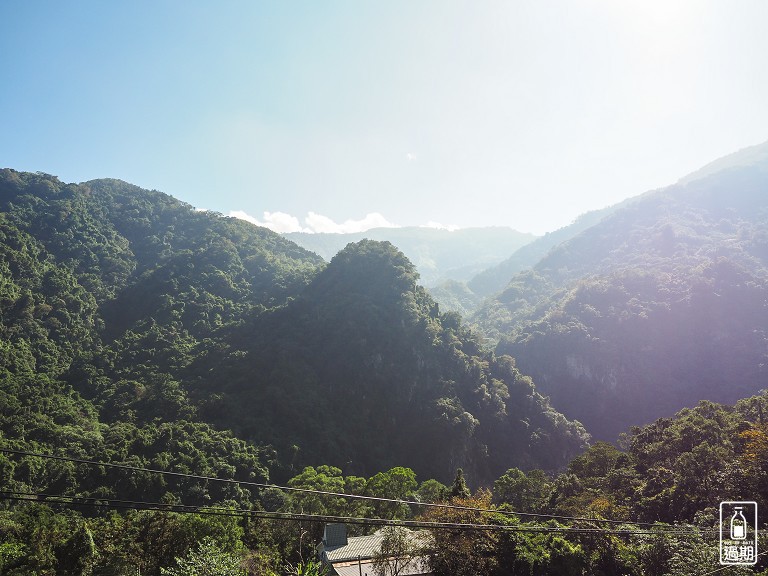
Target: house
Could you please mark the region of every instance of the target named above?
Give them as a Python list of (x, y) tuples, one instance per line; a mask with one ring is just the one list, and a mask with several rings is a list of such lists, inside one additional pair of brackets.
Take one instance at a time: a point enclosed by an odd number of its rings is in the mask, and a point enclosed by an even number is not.
[[(317, 548), (318, 554), (322, 563), (329, 568), (328, 576), (375, 576), (374, 560), (380, 553), (385, 531), (381, 529), (368, 536), (348, 537), (346, 524), (326, 524), (324, 531), (323, 539)], [(398, 570), (387, 574), (395, 573), (399, 576), (431, 576), (426, 556), (415, 556), (409, 558), (397, 557), (391, 558), (392, 566), (398, 565)], [(426, 539), (431, 539), (431, 535), (425, 531), (408, 531), (410, 537), (415, 544), (422, 544)]]

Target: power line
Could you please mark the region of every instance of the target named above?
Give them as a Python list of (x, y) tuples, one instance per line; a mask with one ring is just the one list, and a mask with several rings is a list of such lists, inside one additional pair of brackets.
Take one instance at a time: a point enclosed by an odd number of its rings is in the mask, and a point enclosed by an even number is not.
[[(71, 496), (34, 492), (13, 491), (0, 492), (0, 498), (8, 500), (59, 504), (73, 507), (88, 506), (112, 509), (128, 509), (203, 515), (232, 516), (236, 517), (249, 516), (263, 519), (293, 521), (335, 522), (350, 524), (382, 526), (398, 526), (416, 528), (510, 532), (563, 533), (601, 534), (624, 535), (659, 535), (660, 531), (568, 526), (542, 526), (439, 522), (423, 520), (397, 520), (376, 518), (266, 511), (218, 507), (200, 507), (189, 505), (103, 498)], [(687, 535), (698, 535), (704, 532), (716, 532), (712, 530), (701, 530), (679, 529), (673, 534), (682, 536)]]
[[(606, 523), (629, 525), (652, 526), (652, 530), (574, 526), (546, 526), (440, 522), (424, 520), (396, 520), (376, 518), (282, 512), (216, 507), (201, 507), (190, 505), (103, 498), (61, 495), (32, 492), (8, 491), (0, 492), (0, 499), (28, 502), (40, 502), (75, 508), (89, 506), (98, 508), (143, 510), (167, 513), (245, 517), (278, 521), (301, 522), (340, 522), (348, 524), (371, 526), (396, 526), (410, 528), (440, 530), (580, 534), (627, 536), (640, 535), (663, 535), (685, 537), (718, 532), (713, 529), (693, 529), (649, 523), (536, 513), (531, 513), (402, 500), (283, 486), (272, 484), (244, 481), (138, 467), (134, 466), (0, 448), (1, 453), (43, 458), (98, 466), (202, 480), (338, 497), (351, 498), (410, 505), (488, 513), (494, 513), (585, 522)], [(724, 566), (701, 575), (708, 576), (721, 572), (729, 566)], [(757, 556), (764, 556), (767, 552), (762, 552)]]
[(658, 531), (663, 530), (657, 523), (561, 515), (542, 513), (523, 512), (505, 509), (489, 509), (441, 503), (432, 503), (335, 492), (262, 483), (250, 481), (229, 479), (200, 475), (147, 468), (128, 465), (46, 454), (4, 448), (0, 448), (1, 453), (78, 463), (88, 465), (107, 467), (137, 472), (152, 473), (184, 478), (233, 484), (264, 489), (275, 489), (286, 491), (319, 495), (392, 503), (411, 506), (426, 507), (486, 513), (498, 513), (504, 515), (537, 518), (547, 518), (557, 520), (616, 524), (618, 525), (631, 524), (639, 526), (656, 526)]

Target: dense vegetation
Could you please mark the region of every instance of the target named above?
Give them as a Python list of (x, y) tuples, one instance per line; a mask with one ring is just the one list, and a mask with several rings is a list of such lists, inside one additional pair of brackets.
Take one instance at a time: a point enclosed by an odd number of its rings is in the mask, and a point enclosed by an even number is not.
[(535, 466), (553, 469), (579, 451), (585, 443), (585, 431), (553, 411), (528, 378), (519, 373), (512, 358), (484, 353), (477, 339), (453, 313), (441, 314), (436, 304), (417, 283), (417, 276), (411, 263), (390, 244), (366, 241), (348, 246), (286, 307), (260, 315), (232, 332), (232, 347), (219, 356), (212, 373), (194, 384), (193, 398), (200, 397), (203, 415), (220, 425), (230, 427), (243, 437), (266, 439), (283, 453), (297, 446), (317, 460), (362, 473), (404, 464), (424, 474), (445, 480), (460, 466), (487, 480), (510, 465)]
[[(750, 499), (768, 507), (768, 396), (747, 397), (758, 389), (764, 362), (766, 224), (762, 198), (766, 173), (744, 169), (642, 197), (560, 247), (520, 276), (478, 317), (505, 337), (491, 354), (455, 312), (444, 312), (420, 285), (414, 265), (391, 243), (366, 240), (348, 245), (328, 263), (276, 234), (221, 215), (201, 212), (158, 192), (107, 179), (73, 186), (47, 175), (0, 171), (0, 450), (0, 574), (191, 575), (205, 565), (218, 574), (307, 574), (306, 561), (323, 528), (318, 519), (270, 520), (273, 513), (492, 524), (500, 530), (436, 530), (431, 557), (436, 574), (702, 574), (717, 567), (716, 539), (711, 532), (720, 499)], [(534, 373), (564, 412), (578, 413), (603, 437), (626, 430), (628, 423), (674, 412), (674, 406), (696, 406), (625, 433), (618, 447), (600, 442), (587, 449), (586, 429), (555, 410), (526, 374)], [(316, 491), (389, 499), (460, 504), (489, 511), (422, 507), (389, 500), (349, 499)], [(96, 466), (86, 461), (115, 462), (129, 467)], [(625, 522), (619, 527), (597, 521), (601, 517)], [(698, 400), (732, 398), (728, 405)]]
[[(514, 510), (582, 518), (572, 522), (544, 517), (535, 522), (523, 516), (453, 510), (431, 511), (428, 516), (442, 521), (491, 523), (509, 527), (509, 531), (495, 532), (436, 531), (438, 574), (667, 575), (692, 575), (713, 573), (753, 574), (751, 567), (728, 568), (719, 566), (718, 504), (724, 500), (757, 500), (759, 509), (768, 504), (768, 428), (763, 416), (768, 408), (768, 396), (759, 395), (730, 406), (706, 402), (644, 427), (635, 427), (624, 438), (625, 451), (600, 441), (570, 463), (565, 471), (553, 479), (537, 470), (525, 472), (512, 468), (495, 481), (492, 492), (478, 492), (474, 497), (455, 500), (465, 506), (485, 508), (495, 502), (499, 511)], [(625, 524), (604, 524), (583, 518), (624, 520)], [(606, 532), (580, 532), (563, 530), (566, 526), (585, 530), (602, 527)], [(754, 571), (765, 574), (767, 562), (760, 559)], [(535, 526), (552, 530), (539, 532), (524, 530)]]
[(500, 340), (496, 353), (514, 355), (522, 372), (530, 375), (559, 411), (584, 423), (594, 437), (612, 441), (631, 424), (646, 423), (703, 399), (730, 403), (759, 391), (763, 384), (768, 337), (765, 332), (767, 322), (768, 253), (766, 249), (768, 169), (763, 165), (729, 170), (641, 196), (551, 252), (534, 267), (515, 276), (506, 288), (477, 314), (475, 321)]
[(491, 296), (503, 290), (511, 278), (517, 274), (534, 266), (554, 248), (560, 244), (569, 240), (596, 224), (616, 210), (620, 205), (584, 213), (571, 224), (538, 238), (516, 250), (512, 255), (496, 265), (487, 268), (467, 281), (467, 288), (478, 297), (484, 297)]
[[(519, 575), (699, 575), (718, 568), (718, 502), (731, 499), (756, 500), (760, 509), (768, 505), (768, 397), (762, 394), (730, 406), (704, 402), (675, 416), (629, 432), (623, 440), (624, 451), (600, 441), (574, 460), (558, 475), (512, 467), (494, 481), (491, 489), (469, 490), (460, 470), (451, 487), (433, 480), (419, 481), (411, 469), (399, 467), (366, 478), (348, 475), (331, 466), (306, 467), (287, 482), (288, 491), (274, 488), (252, 491), (250, 512), (237, 500), (211, 501), (196, 514), (142, 510), (122, 512), (101, 508), (29, 501), (0, 509), (0, 567), (4, 574), (254, 574), (302, 573), (285, 567), (288, 560), (306, 562), (323, 529), (319, 521), (266, 520), (252, 514), (264, 511), (496, 526), (497, 530), (433, 529), (428, 555), (435, 573), (441, 576), (460, 574)], [(70, 487), (47, 484), (62, 467), (14, 457), (0, 457), (5, 477), (20, 477), (19, 469), (36, 469), (35, 483), (23, 488), (82, 495), (91, 475), (98, 475), (98, 468), (75, 465)], [(428, 508), (385, 500), (347, 499), (327, 492), (431, 503), (448, 502), (465, 508)], [(167, 486), (165, 502), (172, 503), (172, 496), (182, 496), (185, 502), (195, 500), (194, 486)], [(113, 483), (142, 481), (141, 473), (118, 471)], [(730, 568), (725, 574), (753, 574), (750, 568)], [(165, 482), (158, 474), (145, 473), (144, 481)], [(353, 535), (374, 529), (351, 525)], [(18, 490), (23, 486), (12, 481), (3, 490)], [(755, 571), (765, 574), (766, 562), (761, 559)]]
[[(329, 264), (276, 234), (235, 219), (196, 210), (168, 196), (111, 179), (68, 185), (49, 175), (3, 170), (0, 174), (0, 396), (0, 442), (2, 448), (251, 482), (288, 481), (309, 465), (336, 465), (359, 475), (354, 488), (385, 495), (365, 479), (405, 463), (422, 475), (448, 479), (459, 465), (487, 483), (508, 465), (557, 469), (586, 446), (586, 431), (553, 410), (509, 358), (487, 354), (456, 314), (444, 314), (419, 285), (414, 267), (392, 244), (366, 241), (351, 245)], [(189, 528), (191, 520), (142, 511), (84, 522), (79, 514), (55, 514), (45, 507), (23, 506), (5, 517), (2, 563), (19, 560), (19, 573), (78, 573), (80, 563), (64, 569), (69, 560), (92, 548), (134, 550), (143, 573), (155, 573), (185, 546), (220, 528)], [(48, 494), (196, 506), (221, 505), (256, 511), (276, 502), (241, 485), (212, 483), (198, 477), (172, 481), (150, 474), (11, 454), (2, 457), (2, 488), (11, 495)], [(152, 550), (139, 552), (127, 540), (145, 542)], [(168, 540), (153, 532), (158, 521)], [(276, 540), (275, 557), (283, 557)]]
[[(402, 463), (445, 480), (458, 465), (486, 478), (508, 465), (558, 467), (584, 446), (585, 431), (553, 411), (509, 358), (487, 355), (456, 315), (443, 314), (419, 285), (413, 265), (390, 244), (366, 241), (350, 245), (326, 267), (319, 258), (271, 232), (234, 219), (197, 211), (167, 196), (114, 181), (96, 181), (75, 187), (43, 174), (26, 174), (5, 170), (2, 181), (4, 294), (3, 300), (4, 368), (21, 389), (29, 379), (47, 378), (55, 389), (72, 389), (72, 401), (85, 403), (93, 421), (137, 427), (187, 423), (226, 431), (254, 445), (278, 449), (271, 468), (284, 478), (305, 464), (330, 463), (364, 474)], [(7, 387), (13, 398), (21, 393)]]

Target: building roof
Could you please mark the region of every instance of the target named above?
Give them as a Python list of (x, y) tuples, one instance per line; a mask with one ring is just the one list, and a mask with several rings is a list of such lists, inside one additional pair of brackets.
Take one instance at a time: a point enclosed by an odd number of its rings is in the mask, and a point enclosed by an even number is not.
[(326, 555), (327, 561), (332, 563), (353, 560), (357, 560), (358, 558), (367, 559), (373, 558), (380, 551), (384, 533), (380, 530), (368, 536), (352, 537), (348, 538), (348, 543), (344, 546), (325, 546), (324, 551)]
[[(386, 533), (381, 529), (368, 536), (353, 537), (347, 538), (347, 545), (330, 546), (321, 542), (318, 550), (324, 562), (331, 564), (336, 574), (340, 576), (374, 576), (373, 559), (380, 551), (383, 538)], [(424, 557), (415, 557), (404, 569), (401, 573), (403, 576), (428, 574), (428, 568)], [(423, 543), (430, 541), (431, 535), (425, 531), (419, 531), (415, 532), (409, 531), (410, 537)]]
[[(374, 564), (372, 560), (359, 561), (341, 562), (332, 564), (333, 570), (337, 576), (371, 576), (375, 576)], [(406, 565), (399, 573), (402, 576), (422, 576), (430, 573), (423, 559), (414, 557), (413, 561)]]

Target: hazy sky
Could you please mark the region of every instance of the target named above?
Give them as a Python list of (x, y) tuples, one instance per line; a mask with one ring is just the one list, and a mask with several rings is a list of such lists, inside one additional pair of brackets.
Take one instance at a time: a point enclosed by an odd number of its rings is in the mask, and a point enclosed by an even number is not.
[(330, 230), (382, 224), (503, 225), (541, 234), (569, 223), (579, 214), (673, 182), (715, 158), (768, 139), (768, 2), (764, 0), (603, 0), (455, 1), (445, 0), (327, 1), (86, 1), (1, 0), (0, 5), (0, 166), (55, 174), (69, 182), (110, 176), (169, 193), (199, 208), (247, 215), (275, 226)]

